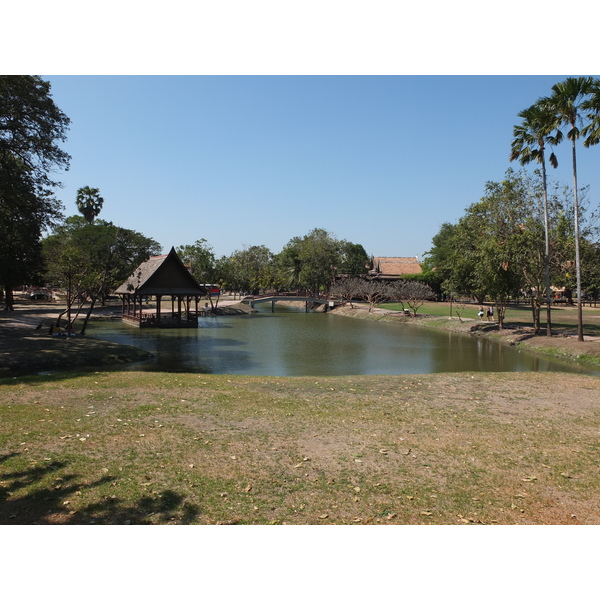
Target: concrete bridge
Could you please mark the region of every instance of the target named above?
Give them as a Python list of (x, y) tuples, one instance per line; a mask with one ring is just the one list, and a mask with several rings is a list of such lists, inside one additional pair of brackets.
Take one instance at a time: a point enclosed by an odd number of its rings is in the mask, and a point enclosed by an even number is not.
[(251, 296), (247, 296), (241, 301), (244, 303), (249, 304), (253, 309), (256, 304), (271, 302), (271, 312), (275, 312), (275, 304), (278, 302), (305, 302), (305, 312), (308, 313), (312, 304), (320, 304), (325, 305), (325, 311), (340, 304), (339, 300), (323, 296), (296, 295), (270, 294), (271, 295)]

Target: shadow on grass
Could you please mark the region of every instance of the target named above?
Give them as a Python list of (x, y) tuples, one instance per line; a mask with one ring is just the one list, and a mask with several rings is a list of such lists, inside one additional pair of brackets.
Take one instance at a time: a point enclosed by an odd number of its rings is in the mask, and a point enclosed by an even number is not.
[(188, 524), (194, 522), (200, 512), (197, 506), (188, 503), (182, 495), (170, 490), (165, 490), (157, 497), (145, 495), (135, 501), (123, 501), (112, 495), (103, 497), (101, 501), (92, 502), (73, 510), (70, 504), (77, 495), (84, 495), (88, 491), (115, 481), (114, 477), (104, 476), (90, 483), (80, 483), (77, 475), (63, 473), (68, 465), (65, 461), (52, 461), (44, 465), (12, 470), (5, 468), (11, 460), (20, 458), (20, 453), (14, 452), (0, 456), (0, 525), (20, 524), (152, 524), (171, 523)]

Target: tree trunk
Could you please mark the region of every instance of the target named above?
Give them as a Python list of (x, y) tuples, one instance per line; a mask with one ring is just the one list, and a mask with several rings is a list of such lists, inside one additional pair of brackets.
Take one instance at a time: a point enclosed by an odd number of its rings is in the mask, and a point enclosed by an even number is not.
[(575, 229), (574, 233), (575, 239), (575, 252), (576, 272), (577, 294), (577, 306), (578, 328), (578, 341), (584, 342), (582, 311), (582, 301), (581, 278), (580, 252), (579, 237), (579, 210), (578, 199), (577, 180), (576, 157), (575, 139), (573, 137), (572, 142), (573, 176), (574, 178), (574, 223)]
[(548, 212), (547, 189), (547, 183), (545, 161), (542, 147), (542, 164), (543, 186), (544, 214), (545, 246), (545, 253), (544, 257), (546, 286), (546, 299), (547, 313), (546, 317), (547, 321), (546, 333), (547, 337), (552, 337), (551, 310), (551, 297), (550, 274), (550, 267), (549, 222)]
[(541, 311), (541, 305), (538, 296), (531, 296), (531, 302), (533, 318), (533, 322), (535, 334), (538, 334), (541, 328), (541, 319), (540, 315)]
[(496, 301), (496, 310), (499, 327), (499, 331), (504, 329), (504, 319), (506, 306), (504, 302), (502, 301)]
[(60, 313), (59, 314), (56, 321), (55, 327), (60, 327), (60, 323), (63, 316), (64, 315), (68, 312), (68, 309), (66, 309)]
[(92, 297), (87, 313), (83, 320), (82, 329), (81, 327), (80, 335), (85, 335), (86, 330), (88, 322), (96, 302), (96, 297)]
[(14, 297), (12, 288), (10, 284), (5, 286), (4, 290), (5, 292), (5, 306), (4, 311), (14, 311)]

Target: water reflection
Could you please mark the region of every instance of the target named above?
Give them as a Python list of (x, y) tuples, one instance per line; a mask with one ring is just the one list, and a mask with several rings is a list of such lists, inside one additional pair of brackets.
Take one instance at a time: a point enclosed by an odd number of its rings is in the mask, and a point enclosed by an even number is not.
[(262, 312), (247, 316), (215, 317), (200, 318), (199, 329), (140, 330), (116, 321), (94, 323), (89, 334), (100, 338), (142, 348), (154, 354), (154, 360), (130, 367), (136, 369), (225, 374), (293, 376), (380, 374), (410, 374), (470, 371), (548, 371), (591, 372), (577, 366), (541, 357), (480, 338), (406, 325), (366, 321), (320, 313), (306, 313), (302, 310), (286, 309), (278, 305), (275, 314), (265, 307), (259, 308)]

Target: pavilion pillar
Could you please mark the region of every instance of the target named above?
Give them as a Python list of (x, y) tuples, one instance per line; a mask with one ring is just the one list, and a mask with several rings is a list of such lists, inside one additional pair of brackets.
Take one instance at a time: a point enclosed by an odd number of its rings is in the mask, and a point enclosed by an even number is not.
[(182, 297), (179, 295), (177, 299), (178, 299), (178, 312), (177, 317), (178, 321), (181, 321), (182, 313), (181, 315), (182, 309)]
[(157, 325), (160, 325), (161, 315), (161, 305), (162, 295), (157, 295), (156, 298), (157, 298), (156, 311), (156, 317)]

